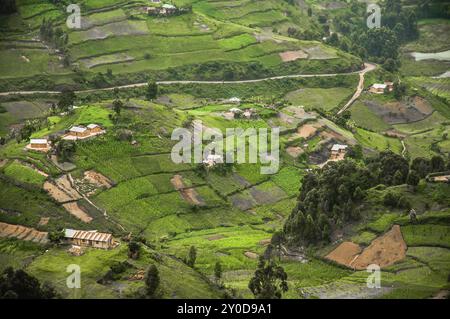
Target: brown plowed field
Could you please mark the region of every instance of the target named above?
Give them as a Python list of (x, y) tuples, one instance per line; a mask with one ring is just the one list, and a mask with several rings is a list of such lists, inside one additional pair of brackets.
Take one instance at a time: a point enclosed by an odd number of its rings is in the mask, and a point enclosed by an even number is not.
[(0, 222), (0, 237), (16, 238), (21, 240), (37, 242), (38, 243), (48, 243), (48, 232), (42, 232), (38, 231), (33, 228), (31, 228), (19, 225), (14, 225)]

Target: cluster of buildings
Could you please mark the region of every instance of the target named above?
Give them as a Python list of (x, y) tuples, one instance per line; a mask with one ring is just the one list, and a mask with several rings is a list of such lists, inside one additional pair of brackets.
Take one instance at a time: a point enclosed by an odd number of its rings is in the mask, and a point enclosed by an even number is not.
[(208, 157), (207, 155), (203, 161), (203, 164), (207, 167), (212, 167), (216, 165), (217, 164), (223, 163), (223, 158), (221, 155), (213, 154), (209, 154)]
[(243, 110), (238, 108), (230, 108), (229, 111), (233, 118), (242, 118), (251, 119), (256, 117), (257, 115), (256, 111), (252, 109), (247, 109)]
[(62, 139), (67, 140), (73, 140), (84, 139), (105, 133), (105, 131), (102, 127), (97, 124), (90, 124), (85, 127), (86, 126), (74, 126), (69, 129), (68, 133), (65, 134), (62, 138)]
[[(62, 136), (62, 139), (67, 140), (73, 140), (84, 139), (106, 133), (106, 132), (100, 125), (96, 124), (90, 124), (85, 127), (83, 126), (74, 126), (69, 129), (67, 133)], [(52, 143), (46, 138), (41, 138), (37, 139), (30, 139), (30, 143), (24, 148), (28, 150), (32, 150), (42, 152), (46, 152), (50, 151), (52, 147)]]
[(387, 82), (387, 81), (383, 83), (377, 83), (373, 84), (369, 89), (370, 94), (371, 93), (378, 94), (383, 94), (386, 92), (392, 92), (394, 89), (394, 83), (392, 82)]

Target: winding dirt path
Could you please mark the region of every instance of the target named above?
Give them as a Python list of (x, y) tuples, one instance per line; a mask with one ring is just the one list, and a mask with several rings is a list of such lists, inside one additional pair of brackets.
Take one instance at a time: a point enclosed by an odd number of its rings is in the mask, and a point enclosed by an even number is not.
[(341, 110), (339, 110), (337, 114), (339, 115), (341, 114), (349, 108), (360, 96), (364, 89), (365, 74), (372, 71), (376, 69), (376, 65), (374, 64), (368, 63), (364, 63), (365, 67), (362, 71), (358, 72), (360, 77), (359, 83), (356, 90), (355, 94), (352, 97), (344, 106)]
[[(158, 86), (159, 85), (188, 84), (233, 84), (256, 83), (271, 80), (278, 80), (292, 78), (302, 78), (325, 77), (332, 77), (340, 75), (345, 75), (360, 74), (360, 81), (355, 95), (338, 114), (342, 112), (358, 98), (364, 87), (364, 74), (375, 69), (376, 65), (368, 63), (365, 63), (365, 68), (362, 70), (352, 72), (321, 74), (301, 74), (278, 76), (249, 80), (225, 81), (204, 81), (186, 80), (164, 81), (157, 81)], [(98, 89), (91, 89), (75, 91), (75, 93), (86, 93), (100, 91), (108, 91), (116, 89), (114, 88), (121, 89), (134, 88), (146, 86), (147, 82), (139, 83)], [(62, 92), (56, 91), (12, 91), (8, 92), (0, 92), (0, 96), (19, 95), (46, 94), (59, 94)]]

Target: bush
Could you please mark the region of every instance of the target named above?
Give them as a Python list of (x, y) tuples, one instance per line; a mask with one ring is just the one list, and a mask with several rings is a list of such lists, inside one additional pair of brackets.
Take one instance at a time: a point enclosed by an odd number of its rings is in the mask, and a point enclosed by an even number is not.
[(391, 192), (389, 192), (385, 194), (383, 198), (383, 202), (385, 206), (393, 207), (393, 208), (397, 207), (399, 200), (399, 195)]

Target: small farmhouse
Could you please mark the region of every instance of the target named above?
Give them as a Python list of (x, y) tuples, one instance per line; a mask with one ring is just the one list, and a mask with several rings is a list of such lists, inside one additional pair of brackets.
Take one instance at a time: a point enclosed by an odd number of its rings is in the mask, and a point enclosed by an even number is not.
[(98, 232), (96, 231), (85, 231), (81, 230), (65, 229), (64, 236), (66, 241), (74, 245), (87, 247), (91, 247), (105, 249), (112, 249), (114, 244), (112, 234)]
[(236, 97), (233, 97), (229, 99), (228, 98), (227, 102), (232, 103), (234, 103), (239, 104), (241, 101), (242, 100)]
[(63, 136), (63, 139), (68, 140), (73, 140), (84, 139), (105, 133), (105, 131), (100, 125), (96, 124), (90, 124), (86, 127), (82, 126), (74, 126), (70, 129), (68, 133)]
[(90, 134), (100, 133), (104, 131), (102, 129), (99, 125), (95, 124), (90, 124), (86, 127), (88, 128)]
[(48, 139), (31, 139), (30, 142), (31, 147), (34, 148), (40, 149), (43, 148), (47, 148), (49, 144), (47, 140)]
[(331, 160), (335, 161), (344, 159), (348, 146), (346, 145), (338, 144), (334, 144), (331, 149), (331, 153), (330, 160)]
[(223, 159), (221, 155), (211, 154), (210, 154), (203, 160), (203, 164), (208, 167), (211, 167), (219, 163), (223, 163)]
[(392, 92), (394, 88), (394, 86), (393, 82), (384, 82), (383, 84), (377, 83), (374, 84), (370, 87), (369, 92), (376, 94), (383, 94), (387, 91), (388, 92)]
[(26, 146), (26, 149), (30, 150), (34, 150), (38, 151), (45, 152), (49, 151), (51, 147), (49, 142), (46, 138), (42, 138), (40, 139), (30, 139), (30, 143)]
[(147, 7), (146, 10), (148, 15), (161, 16), (168, 16), (184, 12), (185, 11), (187, 11), (183, 9), (179, 9), (175, 6), (170, 4), (164, 4), (160, 7)]
[(85, 127), (79, 126), (73, 126), (69, 131), (69, 135), (71, 135), (77, 137), (85, 137), (89, 135), (90, 134), (89, 130)]
[(446, 174), (448, 175), (440, 175), (429, 177), (429, 181), (431, 182), (438, 183), (450, 183), (450, 174)]
[(247, 119), (256, 118), (257, 116), (257, 112), (256, 114), (255, 110), (251, 109), (246, 109), (243, 113), (243, 117), (245, 117)]

